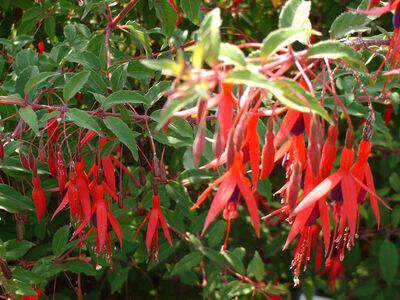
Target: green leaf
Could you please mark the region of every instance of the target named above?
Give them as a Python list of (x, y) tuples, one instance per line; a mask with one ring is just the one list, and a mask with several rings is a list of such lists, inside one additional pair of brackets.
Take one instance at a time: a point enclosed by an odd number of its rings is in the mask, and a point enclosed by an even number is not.
[(157, 130), (160, 130), (164, 125), (172, 116), (174, 113), (180, 110), (186, 106), (194, 102), (198, 97), (196, 94), (191, 93), (179, 99), (173, 99), (175, 100), (169, 102), (165, 108), (164, 106), (164, 108), (159, 119), (155, 120), (158, 121)]
[(301, 29), (307, 28), (311, 28), (310, 24), (309, 17), (311, 6), (311, 1), (297, 0), (290, 0), (285, 3), (280, 14), (279, 19), (279, 28), (291, 27)]
[(102, 135), (101, 129), (95, 118), (91, 116), (85, 111), (76, 108), (72, 108), (68, 110), (66, 114), (68, 118), (78, 126), (81, 127), (97, 132), (100, 135)]
[(69, 229), (68, 225), (65, 225), (57, 230), (53, 237), (52, 242), (52, 250), (55, 256), (57, 257), (61, 255), (67, 248), (69, 233)]
[(178, 17), (176, 12), (168, 0), (159, 0), (154, 3), (157, 18), (161, 21), (162, 27), (162, 29), (166, 36), (171, 36), (175, 30), (175, 24)]
[(33, 210), (33, 202), (28, 198), (24, 196), (23, 196), (16, 190), (12, 187), (8, 185), (4, 184), (0, 184), (0, 209), (6, 210), (7, 212), (14, 213), (20, 211), (29, 210)]
[(113, 106), (119, 104), (144, 104), (146, 101), (143, 95), (135, 91), (123, 90), (121, 90), (113, 93), (107, 97), (105, 101), (102, 104), (102, 108), (103, 110), (107, 110)]
[(204, 51), (203, 56), (207, 63), (211, 66), (218, 64), (218, 61), (220, 49), (220, 27), (222, 23), (220, 12), (220, 8), (215, 8), (206, 15), (203, 20), (200, 26), (199, 33), (199, 40), (201, 47)]
[(261, 50), (261, 58), (267, 60), (271, 55), (275, 54), (278, 50), (283, 48), (289, 45), (298, 40), (302, 40), (303, 39), (310, 34), (309, 30), (300, 29), (292, 28), (282, 28), (272, 32), (264, 39), (263, 44)]
[[(310, 110), (324, 118), (329, 122), (332, 123), (332, 121), (325, 109), (321, 107), (317, 99), (304, 89), (296, 82), (288, 78), (272, 79), (267, 79), (261, 74), (249, 71), (250, 70), (241, 70), (239, 71), (232, 71), (224, 81), (229, 83), (242, 84), (253, 87), (265, 88), (280, 101), (286, 105), (301, 112), (310, 112)], [(300, 94), (303, 97), (299, 97)]]
[(230, 265), (239, 273), (244, 275), (246, 272), (245, 266), (244, 265), (241, 259), (235, 252), (231, 252), (227, 250), (224, 251), (220, 253), (225, 257), (225, 258)]
[(181, 6), (184, 12), (188, 19), (196, 25), (199, 25), (200, 6), (202, 2), (201, 0), (181, 0), (180, 3)]
[(394, 228), (398, 228), (400, 224), (400, 206), (395, 206), (397, 207), (394, 207), (392, 212), (391, 215), (391, 221), (392, 225)]
[(399, 256), (397, 248), (393, 243), (386, 239), (382, 244), (379, 251), (379, 262), (381, 273), (382, 278), (390, 285), (395, 278), (398, 271), (399, 263)]
[(26, 96), (29, 95), (30, 91), (36, 86), (50, 78), (57, 75), (57, 73), (55, 72), (42, 72), (37, 75), (30, 78), (26, 84), (24, 89), (24, 93)]
[(256, 281), (261, 281), (266, 274), (264, 266), (264, 263), (261, 258), (258, 252), (256, 251), (255, 251), (253, 259), (250, 262), (247, 269), (247, 273), (250, 275), (252, 275), (258, 280)]
[(326, 40), (318, 43), (310, 47), (307, 52), (307, 56), (310, 58), (323, 58), (336, 60), (337, 59), (342, 59), (352, 68), (360, 72), (368, 72), (363, 61), (361, 54), (357, 52), (352, 48), (337, 41), (331, 40)]
[(5, 260), (10, 261), (18, 259), (24, 256), (34, 245), (34, 243), (25, 240), (19, 241), (15, 240), (10, 240), (5, 242), (4, 245), (6, 249)]
[(254, 288), (254, 287), (252, 284), (248, 283), (243, 283), (239, 281), (235, 281), (230, 283), (235, 283), (235, 285), (231, 288), (230, 289), (228, 293), (229, 299), (231, 299), (235, 297), (236, 296), (240, 296), (247, 295), (253, 292)]
[(151, 57), (152, 51), (150, 38), (145, 29), (139, 24), (134, 21), (128, 21), (125, 26), (129, 31), (131, 35), (132, 38), (145, 50), (146, 54), (147, 57)]
[(198, 265), (199, 265), (202, 260), (203, 254), (197, 250), (186, 255), (176, 263), (174, 267), (171, 272), (171, 276), (176, 275), (189, 270), (194, 267)]
[(15, 57), (15, 60), (13, 66), (14, 71), (19, 75), (24, 69), (28, 67), (35, 66), (38, 64), (38, 58), (37, 53), (36, 53), (31, 49), (25, 49), (20, 51), (19, 51)]
[(246, 65), (245, 56), (243, 52), (235, 45), (234, 45), (227, 43), (221, 43), (220, 48), (219, 56), (219, 60), (220, 60), (227, 63), (232, 64), (239, 66), (244, 66)]
[(142, 60), (141, 63), (148, 68), (159, 71), (164, 75), (169, 76), (179, 77), (182, 72), (184, 68), (184, 64), (180, 64), (171, 60), (165, 59), (159, 59), (155, 60)]
[(47, 17), (44, 22), (44, 29), (46, 33), (50, 38), (55, 36), (55, 27), (56, 27), (55, 23), (55, 19), (53, 15), (51, 15)]
[(19, 110), (19, 114), (24, 121), (24, 122), (28, 124), (30, 128), (34, 131), (37, 136), (40, 136), (38, 121), (37, 115), (36, 114), (31, 107), (32, 106), (28, 106), (24, 107)]
[(128, 125), (118, 118), (110, 116), (103, 120), (107, 128), (113, 132), (119, 140), (127, 146), (130, 150), (131, 151), (134, 158), (136, 160), (138, 159), (138, 155), (135, 138), (136, 138), (138, 134), (132, 131), (128, 126)]
[(123, 89), (125, 85), (127, 74), (128, 64), (127, 63), (117, 66), (111, 74), (111, 82), (112, 90), (115, 92)]
[(396, 173), (392, 173), (389, 178), (389, 183), (391, 188), (398, 193), (400, 193), (400, 176)]
[(63, 96), (65, 101), (67, 101), (71, 99), (77, 93), (81, 90), (84, 85), (88, 80), (90, 75), (90, 71), (83, 71), (81, 72), (76, 74), (69, 79), (66, 83), (64, 87)]
[(72, 260), (62, 264), (63, 269), (68, 270), (72, 272), (77, 274), (82, 273), (88, 276), (95, 276), (97, 272), (96, 271), (92, 265), (88, 263), (81, 260)]
[(366, 31), (369, 28), (365, 26), (370, 22), (370, 19), (365, 15), (352, 12), (345, 12), (338, 16), (331, 25), (330, 32), (331, 37), (341, 38), (353, 33)]
[(166, 92), (170, 90), (172, 83), (169, 81), (162, 81), (152, 86), (148, 91), (145, 96), (146, 100), (146, 104), (149, 106), (153, 105), (155, 103), (164, 96)]
[(130, 267), (127, 267), (123, 268), (118, 268), (107, 276), (109, 282), (111, 286), (111, 294), (113, 294), (121, 290), (124, 285), (125, 282), (127, 282), (130, 269), (132, 269)]

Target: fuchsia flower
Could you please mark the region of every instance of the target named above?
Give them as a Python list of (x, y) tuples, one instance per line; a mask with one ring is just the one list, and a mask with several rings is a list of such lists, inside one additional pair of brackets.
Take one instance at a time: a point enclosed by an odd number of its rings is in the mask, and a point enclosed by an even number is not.
[(168, 242), (172, 245), (172, 240), (171, 236), (169, 232), (168, 225), (160, 207), (160, 195), (153, 195), (152, 200), (152, 208), (137, 229), (136, 233), (134, 238), (136, 239), (140, 231), (144, 224), (148, 221), (148, 225), (147, 229), (145, 242), (148, 253), (152, 253), (153, 260), (157, 256), (159, 248), (159, 238), (158, 233), (160, 225)]
[(235, 155), (233, 163), (229, 170), (216, 180), (200, 195), (197, 201), (192, 208), (192, 210), (198, 208), (203, 203), (214, 188), (219, 185), (219, 187), (215, 195), (206, 218), (202, 233), (203, 234), (210, 224), (223, 209), (228, 204), (229, 200), (237, 187), (245, 200), (247, 206), (251, 217), (256, 234), (258, 237), (260, 234), (260, 226), (257, 205), (257, 203), (251, 190), (251, 185), (249, 180), (244, 175), (245, 165), (243, 161), (243, 155), (241, 151), (235, 153)]

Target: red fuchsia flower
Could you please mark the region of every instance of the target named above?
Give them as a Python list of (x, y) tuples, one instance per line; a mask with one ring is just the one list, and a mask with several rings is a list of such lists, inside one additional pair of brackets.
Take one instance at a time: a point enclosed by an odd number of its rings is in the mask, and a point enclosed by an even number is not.
[(223, 250), (226, 250), (228, 245), (229, 236), (231, 227), (231, 222), (232, 220), (237, 218), (238, 214), (238, 206), (240, 199), (240, 190), (236, 186), (235, 190), (231, 196), (223, 211), (223, 218), (227, 221), (226, 236), (225, 241), (223, 246)]
[(50, 173), (52, 177), (56, 177), (57, 175), (56, 161), (55, 159), (53, 147), (50, 143), (48, 146), (48, 152), (47, 163)]
[(18, 298), (18, 300), (39, 300), (41, 299), (41, 295), (43, 294), (40, 289), (36, 288), (35, 287), (36, 295), (25, 295)]
[(244, 144), (248, 151), (250, 166), (252, 173), (252, 180), (253, 188), (256, 189), (257, 187), (259, 177), (261, 156), (260, 145), (259, 137), (257, 132), (257, 128), (259, 116), (255, 114), (250, 114), (247, 122), (246, 131), (246, 136)]
[(0, 160), (3, 160), (4, 158), (4, 145), (2, 141), (2, 137), (0, 134)]
[(58, 137), (58, 130), (59, 124), (57, 120), (58, 118), (58, 116), (53, 116), (55, 117), (51, 118), (47, 121), (46, 128), (48, 134), (48, 138), (51, 143), (53, 144), (57, 141)]
[(383, 118), (385, 122), (386, 126), (389, 126), (391, 121), (393, 117), (394, 110), (393, 109), (393, 104), (391, 103), (389, 103), (385, 109), (384, 113), (384, 117)]
[(304, 131), (309, 132), (310, 114), (303, 113), (292, 109), (289, 109), (280, 126), (280, 128), (275, 137), (274, 142), (275, 147), (277, 147), (289, 136), (289, 142), (284, 144), (280, 147), (282, 148), (277, 151), (275, 159), (281, 159), (284, 155), (288, 153), (289, 157), (288, 164), (289, 167), (294, 160), (295, 154), (301, 165), (303, 170), (306, 165), (306, 160), (307, 152), (304, 140)]
[(260, 226), (257, 205), (257, 203), (251, 190), (251, 183), (244, 175), (245, 169), (245, 165), (243, 161), (243, 153), (239, 150), (234, 156), (234, 160), (232, 165), (229, 170), (211, 184), (199, 197), (197, 201), (191, 209), (197, 209), (207, 198), (207, 197), (215, 187), (219, 185), (219, 187), (215, 195), (206, 218), (202, 234), (204, 234), (206, 230), (219, 213), (225, 208), (234, 192), (236, 187), (238, 188), (245, 201), (249, 211), (257, 237), (260, 235)]
[(56, 147), (57, 150), (56, 168), (57, 177), (58, 181), (58, 185), (60, 194), (62, 194), (64, 191), (67, 179), (67, 168), (65, 164), (65, 162), (62, 151), (60, 147)]
[(268, 177), (271, 173), (274, 167), (275, 161), (275, 153), (274, 138), (275, 136), (273, 130), (273, 120), (271, 117), (268, 121), (268, 127), (267, 132), (265, 138), (265, 142), (263, 147), (262, 154), (261, 178), (262, 180)]
[(339, 254), (336, 254), (329, 259), (326, 264), (326, 267), (323, 269), (322, 274), (327, 274), (328, 276), (329, 284), (331, 288), (331, 289), (335, 290), (336, 288), (336, 280), (342, 277), (343, 277), (345, 269), (343, 264), (342, 259)]
[(363, 14), (372, 15), (378, 15), (390, 12), (390, 11), (395, 9), (399, 6), (400, 2), (400, 0), (389, 1), (385, 6), (378, 8), (374, 8), (379, 5), (380, 1), (376, 0), (371, 0), (370, 2), (369, 9), (367, 10), (358, 10), (356, 11)]
[(43, 217), (46, 213), (46, 200), (43, 188), (41, 186), (40, 180), (38, 176), (37, 171), (36, 163), (34, 161), (32, 164), (33, 179), (32, 182), (33, 183), (32, 198), (34, 203), (38, 221), (40, 223)]
[(170, 245), (172, 245), (172, 239), (169, 231), (167, 222), (162, 212), (160, 205), (160, 196), (156, 194), (152, 198), (152, 208), (137, 229), (134, 238), (136, 239), (140, 231), (144, 224), (148, 221), (146, 236), (146, 240), (145, 240), (147, 251), (152, 254), (153, 259), (157, 258), (159, 247), (159, 238), (158, 234), (160, 225), (162, 229), (166, 238)]
[(233, 88), (233, 84), (222, 83), (221, 87), (221, 91), (218, 97), (218, 111), (217, 116), (218, 124), (220, 128), (222, 140), (222, 149), (224, 149), (228, 139), (229, 131), (231, 130), (233, 123), (234, 109), (237, 104), (237, 102), (232, 93)]
[(91, 213), (90, 193), (88, 185), (88, 179), (84, 170), (84, 163), (83, 158), (81, 161), (76, 163), (76, 165), (72, 162), (70, 169), (70, 178), (67, 184), (67, 191), (62, 201), (59, 206), (53, 214), (52, 219), (63, 209), (69, 204), (70, 212), (72, 219), (76, 221), (80, 221), (84, 220), (88, 223), (90, 221)]
[[(360, 189), (364, 189), (371, 195), (380, 199), (372, 190), (359, 180), (358, 175), (355, 175), (352, 168), (354, 158), (353, 141), (352, 131), (348, 131), (346, 138), (346, 143), (341, 155), (341, 162), (339, 170), (334, 173), (325, 179), (306, 195), (294, 210), (291, 216), (297, 216), (300, 214), (309, 215), (312, 211), (311, 209), (316, 202), (326, 197), (330, 193), (335, 202), (334, 207), (334, 213), (337, 217), (338, 223), (334, 239), (336, 241), (343, 241), (342, 246), (344, 251), (344, 246), (350, 247), (354, 243), (354, 239), (357, 229), (358, 212), (359, 206), (358, 196)], [(340, 239), (336, 239), (337, 234)]]
[(40, 55), (44, 53), (44, 43), (41, 41), (39, 41), (38, 44), (38, 51)]
[[(120, 243), (120, 247), (122, 247), (122, 230), (119, 223), (109, 208), (107, 199), (105, 195), (111, 190), (103, 179), (102, 169), (99, 169), (96, 180), (92, 184), (91, 192), (94, 199), (91, 210), (91, 215), (93, 226), (88, 233), (95, 229), (96, 229), (96, 237), (97, 253), (101, 253), (105, 248), (106, 245), (108, 255), (111, 253), (111, 248), (110, 231), (113, 229)], [(74, 233), (72, 238), (81, 233), (85, 226), (88, 225), (88, 220), (84, 219), (82, 223)]]

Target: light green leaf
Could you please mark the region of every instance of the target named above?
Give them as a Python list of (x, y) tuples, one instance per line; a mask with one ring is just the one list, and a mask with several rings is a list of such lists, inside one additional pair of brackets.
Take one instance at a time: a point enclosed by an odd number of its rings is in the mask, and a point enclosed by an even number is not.
[(63, 96), (65, 101), (67, 101), (71, 99), (74, 95), (80, 91), (89, 78), (91, 72), (87, 71), (83, 71), (77, 74), (76, 74), (69, 79), (66, 83), (64, 87)]
[(24, 90), (24, 94), (27, 96), (29, 93), (34, 87), (50, 78), (57, 75), (57, 73), (55, 72), (43, 72), (30, 78), (26, 84)]
[(264, 266), (264, 263), (261, 258), (258, 252), (256, 251), (255, 251), (253, 259), (250, 262), (247, 269), (247, 273), (250, 275), (252, 275), (258, 280), (256, 281), (261, 281), (265, 275), (266, 274)]
[(353, 33), (358, 32), (363, 32), (369, 29), (366, 26), (371, 20), (365, 15), (360, 14), (352, 12), (345, 12), (338, 16), (331, 25), (330, 32), (331, 37), (341, 38)]
[(69, 229), (68, 225), (64, 225), (64, 226), (58, 229), (54, 235), (52, 241), (52, 250), (55, 256), (57, 257), (61, 255), (67, 248), (69, 233)]
[(219, 56), (219, 60), (223, 61), (227, 63), (232, 64), (239, 66), (244, 66), (246, 65), (245, 56), (243, 52), (236, 46), (232, 44), (226, 43), (221, 43), (220, 48)]
[(8, 185), (4, 184), (0, 184), (0, 209), (2, 209), (8, 212), (13, 213), (20, 211), (29, 210), (33, 210), (33, 204), (32, 200), (24, 196), (23, 196), (16, 190), (12, 187)]
[(134, 104), (142, 104), (146, 103), (144, 96), (139, 93), (135, 91), (125, 90), (120, 90), (122, 91), (115, 92), (108, 96), (102, 104), (102, 108), (103, 110), (107, 110), (113, 106), (116, 105), (121, 104), (125, 104), (129, 103)]
[(336, 60), (338, 59), (342, 59), (352, 68), (360, 72), (368, 72), (363, 61), (361, 54), (357, 52), (352, 48), (337, 41), (331, 40), (326, 40), (318, 43), (310, 47), (307, 52), (307, 56), (310, 58), (323, 58)]
[(201, 23), (199, 31), (199, 42), (204, 51), (203, 57), (207, 63), (211, 66), (218, 64), (218, 61), (220, 49), (220, 27), (222, 23), (220, 12), (220, 8), (215, 8), (206, 15)]
[(107, 128), (113, 132), (119, 140), (127, 146), (130, 150), (131, 151), (134, 158), (136, 160), (138, 159), (138, 155), (135, 138), (136, 138), (138, 134), (132, 131), (121, 119), (114, 117), (110, 116), (103, 120)]
[(393, 281), (398, 273), (399, 261), (399, 256), (397, 248), (392, 242), (386, 239), (382, 244), (379, 251), (379, 262), (381, 273), (382, 278), (390, 285)]
[(267, 60), (271, 55), (275, 54), (278, 50), (283, 48), (289, 45), (298, 40), (303, 39), (310, 34), (310, 30), (299, 29), (293, 28), (282, 28), (272, 32), (264, 39), (263, 44), (261, 50), (261, 58)]
[(228, 77), (224, 79), (224, 82), (246, 85), (250, 87), (254, 87), (265, 88), (279, 100), (286, 105), (301, 112), (309, 112), (311, 111), (318, 114), (329, 122), (331, 123), (332, 121), (325, 109), (321, 107), (317, 99), (304, 89), (296, 82), (290, 79), (283, 77), (279, 79), (268, 79), (261, 74), (249, 71), (250, 70), (241, 70), (239, 71), (233, 71), (229, 73)]
[(32, 106), (27, 106), (25, 107), (24, 107), (19, 110), (19, 114), (24, 121), (24, 122), (28, 124), (30, 128), (34, 131), (37, 136), (41, 135), (40, 134), (39, 130), (38, 119), (36, 114), (31, 107)]
[(311, 1), (297, 0), (290, 0), (285, 3), (280, 14), (279, 19), (279, 28), (283, 28), (290, 27), (301, 29), (310, 28), (309, 16), (311, 7)]
[(101, 129), (95, 118), (91, 116), (85, 111), (75, 108), (71, 108), (66, 113), (68, 118), (78, 126), (81, 127), (94, 131), (101, 135), (102, 135)]
[(142, 60), (141, 63), (145, 66), (151, 69), (159, 71), (164, 75), (169, 76), (179, 77), (182, 72), (184, 68), (184, 65), (167, 59), (159, 59), (157, 60)]

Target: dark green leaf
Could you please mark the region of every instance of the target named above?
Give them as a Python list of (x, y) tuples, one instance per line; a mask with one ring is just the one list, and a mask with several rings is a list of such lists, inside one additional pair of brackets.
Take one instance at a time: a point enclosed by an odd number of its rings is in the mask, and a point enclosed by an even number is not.
[(4, 243), (6, 250), (5, 260), (10, 260), (10, 261), (18, 259), (24, 256), (29, 250), (31, 248), (34, 246), (34, 243), (25, 240), (21, 241), (14, 240), (10, 240)]
[(88, 80), (90, 75), (90, 71), (83, 71), (81, 72), (76, 74), (69, 79), (66, 83), (64, 87), (63, 96), (65, 101), (67, 101), (71, 99), (77, 93), (81, 90), (84, 85)]
[(39, 136), (40, 134), (39, 130), (38, 119), (36, 113), (32, 110), (31, 106), (27, 106), (25, 107), (24, 107), (19, 110), (19, 114), (24, 121), (24, 122), (28, 124), (31, 129), (35, 132), (35, 134)]
[(53, 237), (52, 244), (52, 250), (55, 256), (60, 256), (67, 248), (68, 241), (69, 235), (69, 229), (68, 225), (65, 225), (57, 230)]
[(142, 104), (146, 103), (144, 96), (139, 93), (135, 91), (122, 90), (113, 93), (109, 96), (106, 99), (102, 104), (102, 108), (103, 110), (107, 110), (113, 106), (119, 104)]
[(135, 138), (138, 134), (132, 131), (128, 126), (128, 125), (118, 118), (110, 116), (103, 120), (108, 129), (112, 131), (120, 141), (126, 145), (130, 150), (131, 151), (134, 158), (136, 160), (138, 159), (138, 155)]
[(389, 284), (391, 284), (395, 278), (398, 272), (399, 262), (399, 256), (398, 251), (396, 247), (393, 243), (386, 239), (382, 244), (379, 251), (379, 262), (381, 273), (381, 275), (385, 281)]
[(77, 125), (77, 126), (92, 130), (96, 132), (101, 135), (102, 134), (101, 129), (95, 118), (91, 116), (85, 111), (76, 108), (72, 108), (67, 111), (67, 115), (69, 119)]
[(176, 263), (174, 267), (171, 272), (171, 275), (176, 275), (189, 270), (194, 267), (200, 264), (201, 261), (203, 256), (201, 252), (197, 251), (195, 251), (186, 255)]
[(247, 273), (250, 275), (252, 275), (258, 280), (256, 281), (261, 281), (266, 274), (264, 266), (264, 263), (261, 258), (258, 252), (259, 251), (255, 251), (253, 259), (250, 262), (247, 269)]
[(29, 210), (33, 210), (33, 204), (32, 200), (27, 198), (28, 197), (23, 196), (16, 190), (12, 187), (8, 185), (4, 184), (0, 184), (0, 209), (6, 210), (7, 211), (11, 213), (14, 213), (20, 211)]

